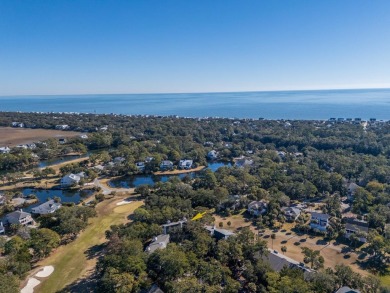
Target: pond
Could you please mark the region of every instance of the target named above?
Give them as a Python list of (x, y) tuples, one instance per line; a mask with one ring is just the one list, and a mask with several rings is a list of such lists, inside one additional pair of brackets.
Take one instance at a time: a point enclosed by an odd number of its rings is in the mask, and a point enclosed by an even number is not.
[(26, 196), (32, 194), (36, 195), (39, 202), (33, 204), (22, 209), (25, 211), (30, 213), (31, 209), (47, 201), (48, 197), (52, 199), (55, 197), (59, 197), (62, 203), (79, 203), (80, 200), (89, 196), (93, 194), (93, 190), (53, 190), (49, 189), (45, 190), (28, 188), (25, 188), (20, 191)]
[[(189, 172), (191, 173), (186, 173), (174, 175), (140, 175), (123, 177), (113, 180), (109, 181), (108, 184), (110, 187), (119, 188), (133, 188), (137, 187), (141, 185), (153, 185), (158, 182), (167, 182), (170, 178), (177, 177), (180, 179), (182, 179), (187, 176), (191, 178), (195, 178), (197, 176), (197, 172)], [(226, 162), (210, 162), (207, 167), (209, 169), (214, 172), (218, 170), (219, 168), (224, 166), (231, 167), (231, 164)]]

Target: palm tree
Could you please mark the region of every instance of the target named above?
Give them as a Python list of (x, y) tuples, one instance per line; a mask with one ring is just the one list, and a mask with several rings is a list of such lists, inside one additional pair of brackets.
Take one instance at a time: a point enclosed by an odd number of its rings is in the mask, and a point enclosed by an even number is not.
[(282, 246), (281, 249), (281, 250), (284, 255), (286, 251), (287, 253), (287, 247), (286, 246)]

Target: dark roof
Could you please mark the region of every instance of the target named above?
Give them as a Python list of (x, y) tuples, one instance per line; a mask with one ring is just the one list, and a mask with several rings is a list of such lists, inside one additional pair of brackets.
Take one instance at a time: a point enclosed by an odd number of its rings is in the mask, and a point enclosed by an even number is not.
[(366, 233), (368, 233), (369, 228), (368, 227), (368, 223), (364, 221), (360, 221), (355, 219), (347, 219), (345, 226), (345, 229), (354, 231), (358, 231)]
[(158, 286), (154, 284), (147, 292), (148, 293), (164, 293)]
[(310, 212), (311, 216), (322, 220), (328, 220), (331, 216), (327, 214), (320, 213), (314, 212)]

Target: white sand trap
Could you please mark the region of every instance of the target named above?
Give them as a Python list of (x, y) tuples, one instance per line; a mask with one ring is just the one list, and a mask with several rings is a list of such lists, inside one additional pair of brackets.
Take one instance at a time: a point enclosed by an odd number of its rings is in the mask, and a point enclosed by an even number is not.
[(41, 277), (39, 278), (47, 277), (53, 273), (54, 269), (54, 267), (52, 266), (46, 266), (42, 268), (44, 269), (40, 271), (35, 274), (36, 277)]
[(122, 205), (129, 204), (133, 201), (128, 200), (124, 200), (122, 201), (117, 203), (116, 205), (119, 205), (117, 206)]
[(29, 278), (29, 279), (26, 285), (20, 292), (23, 293), (33, 293), (34, 291), (34, 287), (35, 287), (41, 283), (40, 281), (34, 278)]

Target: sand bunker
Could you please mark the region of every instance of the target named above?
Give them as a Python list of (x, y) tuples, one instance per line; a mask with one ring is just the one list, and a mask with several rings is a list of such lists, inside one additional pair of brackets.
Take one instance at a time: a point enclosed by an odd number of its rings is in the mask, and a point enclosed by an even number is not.
[(116, 205), (120, 206), (121, 205), (129, 204), (133, 201), (128, 200), (124, 200), (122, 201), (117, 203)]
[(36, 277), (41, 277), (39, 278), (47, 277), (53, 273), (54, 269), (54, 267), (52, 266), (46, 266), (42, 268), (44, 269), (35, 274)]
[(34, 291), (34, 287), (35, 287), (41, 283), (40, 281), (34, 278), (29, 278), (29, 279), (26, 285), (20, 292), (23, 293), (33, 293)]

